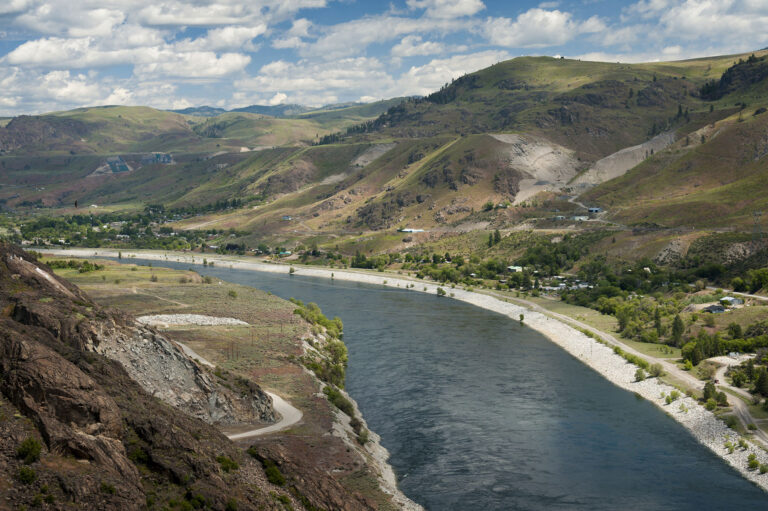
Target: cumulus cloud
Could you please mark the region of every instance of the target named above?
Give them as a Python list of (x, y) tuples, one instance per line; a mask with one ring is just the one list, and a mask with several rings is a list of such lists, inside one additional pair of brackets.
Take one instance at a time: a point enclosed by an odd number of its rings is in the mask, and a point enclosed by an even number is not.
[(454, 18), (474, 15), (486, 7), (481, 0), (407, 0), (408, 7), (412, 9), (425, 9), (427, 16), (435, 18)]
[(547, 10), (539, 8), (533, 8), (521, 14), (514, 20), (507, 18), (489, 18), (485, 23), (484, 28), (489, 41), (495, 45), (509, 47), (527, 48), (555, 46), (564, 44), (580, 34), (598, 32), (605, 29), (604, 23), (596, 16), (583, 21), (576, 21), (570, 13), (557, 10)]
[(466, 29), (470, 24), (463, 20), (447, 19), (419, 19), (395, 16), (384, 15), (363, 18), (335, 25), (327, 28), (324, 34), (313, 43), (306, 46), (300, 51), (303, 57), (321, 57), (329, 60), (360, 55), (371, 44), (392, 41), (409, 34), (440, 33), (448, 33)]
[(272, 62), (262, 67), (254, 77), (235, 81), (235, 86), (241, 93), (241, 101), (260, 102), (268, 101), (277, 94), (282, 94), (281, 101), (319, 106), (345, 96), (358, 97), (363, 95), (366, 90), (385, 90), (395, 83), (380, 60), (374, 58), (358, 57), (337, 60), (333, 62), (324, 62), (300, 61), (295, 63), (282, 60)]
[(470, 54), (457, 55), (444, 59), (434, 59), (422, 66), (413, 66), (398, 78), (396, 89), (407, 95), (425, 95), (438, 89), (446, 83), (465, 74), (479, 70), (501, 61), (509, 59), (510, 55), (505, 51), (486, 51)]

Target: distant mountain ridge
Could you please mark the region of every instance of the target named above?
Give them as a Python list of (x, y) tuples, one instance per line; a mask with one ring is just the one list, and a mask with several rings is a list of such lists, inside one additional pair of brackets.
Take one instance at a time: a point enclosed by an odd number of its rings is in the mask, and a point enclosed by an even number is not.
[(296, 104), (264, 105), (252, 105), (228, 110), (221, 108), (204, 105), (199, 107), (190, 107), (182, 109), (168, 110), (171, 112), (186, 115), (202, 117), (215, 117), (225, 113), (234, 112), (251, 113), (269, 116), (279, 118), (286, 118), (299, 116), (306, 113), (337, 110), (365, 105), (368, 103), (356, 102), (346, 102), (342, 103), (325, 105), (321, 107), (309, 107), (304, 105)]

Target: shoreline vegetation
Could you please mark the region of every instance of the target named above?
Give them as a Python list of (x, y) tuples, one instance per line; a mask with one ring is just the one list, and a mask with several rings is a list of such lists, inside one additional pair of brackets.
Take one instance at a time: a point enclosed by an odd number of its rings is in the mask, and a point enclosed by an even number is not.
[[(768, 491), (768, 475), (757, 469), (768, 464), (768, 453), (760, 447), (747, 441), (693, 398), (680, 393), (678, 389), (651, 376), (640, 379), (637, 375), (646, 361), (640, 357), (630, 356), (619, 348), (609, 345), (592, 331), (575, 327), (549, 315), (495, 296), (457, 288), (450, 290), (450, 297), (506, 316), (515, 321), (520, 321), (537, 331), (600, 374), (611, 383), (651, 402), (687, 429), (699, 442), (764, 491)], [(375, 274), (364, 271), (329, 269), (274, 263), (247, 261), (233, 257), (206, 254), (205, 257), (219, 267), (352, 281), (446, 296), (445, 292), (439, 283), (417, 281), (391, 274)], [(44, 253), (76, 257), (108, 257), (139, 258), (163, 261), (202, 264), (204, 256), (196, 254), (156, 251), (93, 249), (70, 249), (66, 250), (40, 250)]]

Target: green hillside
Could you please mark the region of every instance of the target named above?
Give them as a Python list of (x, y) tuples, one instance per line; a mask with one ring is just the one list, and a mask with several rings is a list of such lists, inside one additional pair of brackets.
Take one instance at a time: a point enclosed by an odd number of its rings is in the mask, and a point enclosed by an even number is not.
[[(160, 204), (188, 215), (179, 225), (185, 228), (234, 228), (248, 232), (253, 240), (265, 236), (293, 243), (305, 239), (373, 239), (373, 246), (395, 246), (401, 241), (391, 235), (397, 227), (412, 227), (443, 232), (463, 232), (491, 228), (558, 230), (568, 226), (561, 219), (582, 212), (584, 203), (599, 205), (608, 211), (592, 227), (631, 228), (639, 224), (661, 229), (685, 226), (747, 228), (753, 210), (765, 206), (765, 134), (768, 118), (760, 109), (768, 103), (766, 51), (668, 63), (620, 64), (537, 57), (516, 58), (460, 78), (425, 98), (398, 98), (365, 105), (353, 104), (278, 118), (247, 112), (229, 112), (213, 117), (195, 117), (137, 107), (101, 107), (12, 119), (0, 132), (0, 164), (8, 177), (0, 191), (0, 199), (8, 208), (71, 207), (75, 200), (101, 205), (128, 204), (139, 210), (146, 204)], [(664, 134), (670, 141), (616, 172), (617, 179), (581, 182), (577, 179), (606, 157), (659, 135)], [(117, 174), (92, 173), (109, 155), (121, 154), (134, 170)], [(173, 165), (141, 165), (141, 154), (152, 150), (174, 153)]]

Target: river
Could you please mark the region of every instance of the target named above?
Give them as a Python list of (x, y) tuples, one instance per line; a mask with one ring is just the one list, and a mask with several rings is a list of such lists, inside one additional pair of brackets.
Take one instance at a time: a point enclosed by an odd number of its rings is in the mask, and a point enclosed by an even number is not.
[[(197, 266), (201, 274), (266, 290), (283, 297), (318, 303), (329, 318), (338, 315), (344, 321), (344, 339), (349, 351), (347, 390), (358, 403), (369, 426), (381, 436), (404, 493), (430, 510), (681, 510), (766, 508), (768, 495), (742, 477), (694, 439), (687, 430), (650, 403), (616, 387), (537, 332), (499, 314), (448, 298), (371, 285), (289, 275)], [(187, 270), (189, 263), (130, 260)]]

